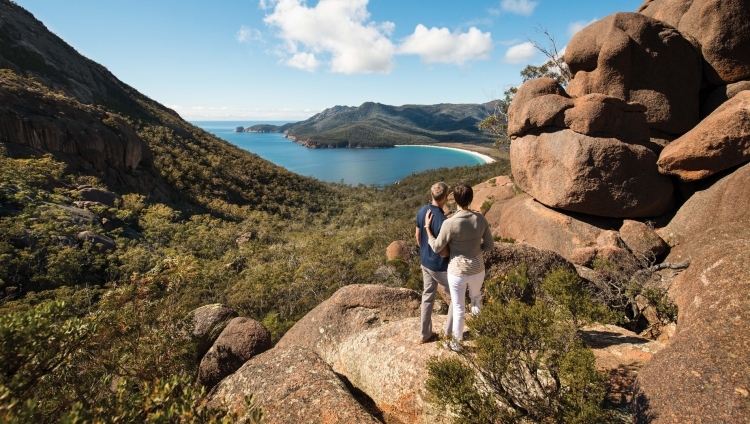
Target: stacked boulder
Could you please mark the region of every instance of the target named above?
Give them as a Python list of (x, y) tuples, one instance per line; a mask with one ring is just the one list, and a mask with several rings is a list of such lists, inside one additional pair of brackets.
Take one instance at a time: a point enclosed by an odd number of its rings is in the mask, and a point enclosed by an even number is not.
[[(723, 265), (719, 252), (739, 250), (750, 237), (750, 93), (750, 3), (746, 0), (647, 0), (636, 13), (617, 13), (592, 24), (575, 35), (566, 48), (564, 59), (574, 77), (565, 88), (549, 77), (528, 81), (520, 87), (508, 112), (511, 165), (515, 183), (527, 194), (493, 206), (487, 215), (495, 234), (555, 251), (578, 265), (589, 266), (597, 256), (636, 268), (660, 261), (696, 263), (668, 289), (681, 311), (672, 349), (654, 357), (659, 366), (639, 376), (639, 420), (663, 422), (686, 421), (711, 407), (712, 397), (685, 392), (681, 398), (697, 402), (684, 414), (668, 392), (685, 380), (684, 371), (694, 367), (693, 376), (707, 374), (699, 368), (709, 365), (710, 358), (694, 346), (723, 345), (727, 336), (722, 325), (747, 313), (747, 306), (738, 306), (734, 293), (745, 293), (748, 283), (713, 285), (704, 272)], [(746, 363), (715, 368), (709, 380), (735, 383), (734, 394), (727, 384), (713, 393), (726, 397), (722, 412), (709, 413), (712, 422), (728, 422), (733, 413), (746, 413), (749, 372)], [(694, 309), (710, 314), (727, 310), (725, 319), (703, 319), (691, 314)], [(749, 346), (749, 332), (740, 332), (736, 345)], [(721, 299), (722, 308), (702, 303), (702, 298)], [(664, 227), (655, 230), (643, 222), (648, 219)], [(697, 333), (696, 322), (707, 325)], [(695, 278), (705, 286), (699, 291)]]

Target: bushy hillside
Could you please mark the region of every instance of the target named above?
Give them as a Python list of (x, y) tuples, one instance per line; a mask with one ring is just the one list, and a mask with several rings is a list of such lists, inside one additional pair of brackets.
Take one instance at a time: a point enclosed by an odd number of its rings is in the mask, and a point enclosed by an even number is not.
[[(492, 113), (492, 104), (452, 104), (391, 106), (378, 103), (367, 102), (358, 107), (337, 106), (325, 110), (307, 120), (273, 128), (278, 132), (286, 132), (289, 137), (310, 147), (390, 147), (400, 144), (430, 144), (438, 142), (481, 143), (491, 143), (495, 140), (487, 133), (480, 131), (476, 125)], [(249, 127), (248, 131), (270, 131), (272, 126), (264, 125)]]

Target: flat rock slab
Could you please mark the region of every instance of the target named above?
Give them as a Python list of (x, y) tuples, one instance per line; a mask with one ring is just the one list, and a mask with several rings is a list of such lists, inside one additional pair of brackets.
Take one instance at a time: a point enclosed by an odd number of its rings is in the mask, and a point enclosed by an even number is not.
[(356, 400), (328, 364), (312, 351), (301, 347), (294, 346), (285, 348), (275, 348), (253, 358), (212, 390), (208, 397), (208, 407), (232, 411), (243, 407), (245, 396), (255, 395), (256, 405), (264, 409), (264, 423), (273, 424), (326, 423), (328, 424), (379, 423)]
[(599, 216), (619, 218), (634, 218), (658, 216), (669, 210), (673, 204), (673, 185), (669, 177), (659, 173), (656, 165), (657, 155), (645, 146), (626, 143), (614, 138), (597, 138), (584, 135), (565, 129), (556, 131), (537, 131), (512, 141), (510, 151), (512, 172), (517, 185), (541, 203), (553, 208)]
[(576, 248), (596, 246), (598, 237), (602, 230), (610, 230), (619, 228), (620, 221), (612, 219), (596, 217), (556, 210), (546, 207), (527, 194), (521, 194), (510, 200), (494, 204), (486, 216), (491, 228), (493, 235), (514, 240), (520, 243), (525, 243), (539, 249), (550, 250), (566, 258), (570, 258)]
[(638, 390), (636, 401), (637, 422), (660, 423), (684, 422), (701, 423), (745, 423), (750, 414), (750, 311), (750, 240), (737, 240), (716, 246), (695, 260), (688, 269), (674, 279), (670, 292), (680, 310), (676, 333), (669, 346), (654, 357), (641, 371), (636, 382)]

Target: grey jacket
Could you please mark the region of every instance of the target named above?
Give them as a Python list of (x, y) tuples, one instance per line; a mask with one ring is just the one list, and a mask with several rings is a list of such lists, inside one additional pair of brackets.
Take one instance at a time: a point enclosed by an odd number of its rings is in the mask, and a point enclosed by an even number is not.
[(436, 252), (440, 252), (448, 243), (450, 250), (450, 260), (447, 273), (459, 276), (474, 275), (484, 270), (483, 252), (494, 248), (494, 242), (489, 225), (483, 215), (472, 211), (460, 210), (444, 222), (437, 237), (429, 238), (430, 247)]

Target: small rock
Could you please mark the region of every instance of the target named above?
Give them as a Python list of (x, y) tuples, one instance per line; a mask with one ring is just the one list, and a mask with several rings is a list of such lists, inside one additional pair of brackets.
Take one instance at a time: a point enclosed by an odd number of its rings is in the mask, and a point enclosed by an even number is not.
[(252, 240), (255, 236), (253, 232), (246, 232), (242, 234), (236, 239), (236, 243), (238, 247), (239, 247), (247, 243)]
[(87, 242), (95, 245), (100, 252), (110, 252), (116, 250), (116, 245), (113, 239), (103, 235), (95, 233), (91, 231), (82, 231), (77, 234), (77, 239), (82, 242)]
[(405, 261), (409, 261), (411, 258), (411, 250), (409, 245), (406, 241), (398, 240), (393, 242), (388, 246), (386, 250), (386, 256), (388, 261), (393, 260), (397, 258), (401, 258)]
[(112, 231), (117, 228), (116, 227), (115, 223), (107, 218), (102, 218), (101, 223), (104, 230), (108, 232)]
[(624, 220), (623, 224), (619, 231), (620, 236), (629, 250), (640, 259), (650, 262), (654, 262), (658, 256), (664, 253), (668, 246), (660, 236), (650, 227), (642, 222), (631, 220)]
[(252, 357), (265, 351), (272, 347), (270, 332), (260, 323), (250, 318), (238, 317), (232, 319), (227, 325), (216, 340), (213, 345), (203, 357), (200, 364), (198, 374), (198, 383), (210, 388), (214, 386), (227, 376), (233, 373)]

